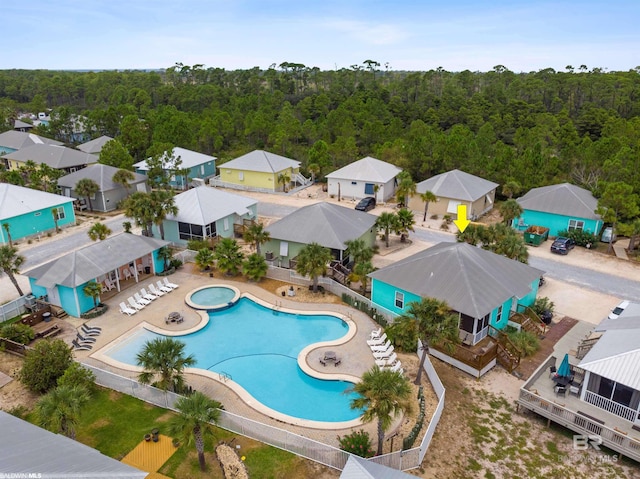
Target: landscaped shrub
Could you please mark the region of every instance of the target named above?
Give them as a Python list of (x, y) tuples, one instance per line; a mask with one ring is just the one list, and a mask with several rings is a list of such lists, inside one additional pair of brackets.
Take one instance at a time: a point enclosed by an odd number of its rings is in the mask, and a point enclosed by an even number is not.
[(195, 251), (199, 251), (202, 249), (212, 249), (209, 242), (204, 240), (189, 240), (187, 243), (187, 249)]
[(96, 391), (95, 378), (93, 372), (85, 368), (80, 363), (74, 362), (65, 370), (64, 374), (57, 380), (57, 386), (67, 386), (71, 388), (79, 386), (85, 388), (91, 395)]
[(386, 318), (382, 314), (378, 313), (375, 308), (371, 308), (367, 302), (361, 301), (353, 297), (346, 293), (343, 293), (341, 297), (343, 302), (363, 312), (369, 316), (378, 324), (386, 328), (387, 322)]
[(398, 318), (391, 324), (385, 328), (387, 336), (395, 347), (405, 352), (414, 352), (417, 350), (418, 340), (418, 335), (417, 322), (409, 317), (403, 316)]
[(0, 336), (4, 338), (8, 339), (21, 344), (29, 344), (33, 340), (35, 336), (35, 332), (31, 326), (20, 323), (15, 323), (4, 325), (0, 330)]
[(372, 442), (367, 432), (363, 430), (359, 430), (343, 437), (339, 436), (338, 437), (341, 449), (347, 452), (366, 458), (372, 457), (376, 454), (372, 447)]
[(169, 269), (176, 269), (180, 268), (183, 264), (183, 263), (180, 259), (174, 258), (170, 261), (169, 265)]
[(410, 432), (408, 436), (404, 438), (403, 443), (403, 450), (411, 449), (422, 427), (424, 422), (425, 412), (425, 399), (423, 393), (423, 387), (420, 385), (418, 393), (419, 408), (419, 412), (416, 423)]
[(56, 386), (58, 378), (62, 376), (73, 361), (71, 350), (67, 344), (61, 340), (57, 339), (52, 341), (42, 341), (36, 342), (34, 348), (28, 351), (24, 360), (23, 366), (19, 376), (21, 381), (32, 391), (40, 393), (44, 393)]
[(507, 334), (512, 343), (521, 351), (524, 357), (530, 356), (536, 353), (540, 347), (540, 343), (538, 337), (531, 333), (527, 331), (522, 330), (520, 331), (508, 331)]
[(554, 308), (555, 306), (553, 302), (547, 297), (540, 297), (542, 298), (537, 298), (531, 308), (535, 311), (534, 312), (540, 316), (543, 312), (548, 311), (554, 312)]
[(567, 230), (558, 232), (558, 236), (566, 237), (574, 240), (577, 246), (590, 247), (597, 244), (598, 240), (597, 236), (589, 232), (586, 232), (582, 230), (578, 230), (566, 231)]

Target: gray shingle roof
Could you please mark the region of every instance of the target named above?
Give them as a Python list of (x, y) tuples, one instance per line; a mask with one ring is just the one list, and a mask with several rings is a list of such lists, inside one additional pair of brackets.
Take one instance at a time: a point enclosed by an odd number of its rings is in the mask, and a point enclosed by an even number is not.
[(0, 220), (6, 219), (37, 211), (46, 208), (50, 208), (74, 201), (75, 199), (59, 195), (5, 183), (0, 183)]
[(341, 250), (345, 250), (345, 241), (358, 239), (369, 230), (374, 227), (377, 217), (371, 214), (329, 203), (321, 202), (299, 209), (267, 227), (266, 231), (270, 232), (271, 238), (281, 240), (304, 244), (315, 242), (324, 247)]
[(55, 169), (61, 169), (92, 164), (98, 162), (98, 157), (75, 149), (57, 145), (40, 144), (24, 147), (17, 151), (4, 155), (5, 158), (13, 160), (25, 162), (29, 160), (33, 161), (38, 164), (46, 164)]
[(70, 477), (82, 479), (103, 479), (107, 477), (123, 479), (144, 479), (149, 473), (140, 470), (104, 455), (98, 451), (70, 438), (47, 431), (0, 410), (0, 428), (3, 436), (2, 447), (0, 447), (0, 473), (9, 477), (36, 477), (27, 475), (40, 473), (44, 477)]
[(121, 233), (67, 254), (50, 262), (27, 271), (26, 275), (37, 280), (36, 284), (45, 287), (54, 287), (56, 284), (74, 288), (83, 284), (151, 252), (170, 243), (163, 240), (125, 233)]
[(223, 168), (261, 172), (272, 173), (277, 173), (289, 168), (298, 168), (301, 162), (275, 154), (261, 150), (255, 150), (253, 151), (220, 165), (221, 170)]
[(468, 201), (474, 201), (482, 197), (497, 188), (498, 184), (456, 169), (437, 175), (421, 182), (416, 185), (416, 189), (417, 193), (424, 193), (429, 190), (438, 197)]
[(598, 203), (597, 199), (592, 195), (590, 191), (568, 183), (563, 183), (533, 189), (517, 200), (521, 207), (525, 210), (537, 211), (579, 218), (592, 219), (600, 219), (600, 216), (595, 213)]
[(199, 225), (206, 225), (235, 213), (240, 216), (247, 214), (250, 206), (256, 205), (258, 201), (254, 199), (230, 193), (207, 186), (201, 186), (179, 194), (174, 197), (175, 204), (178, 208), (178, 215), (168, 215), (166, 220), (176, 221)]
[(77, 146), (78, 149), (86, 153), (95, 154), (99, 154), (103, 147), (107, 142), (112, 140), (113, 138), (104, 135), (100, 137), (81, 144)]
[(0, 134), (0, 146), (8, 147), (12, 149), (19, 150), (25, 147), (40, 144), (62, 145), (64, 143), (31, 133), (11, 130), (1, 133)]
[(407, 479), (416, 477), (401, 471), (387, 467), (354, 455), (350, 455), (344, 468), (340, 476), (340, 479)]
[(445, 301), (454, 310), (477, 318), (482, 317), (512, 297), (522, 298), (531, 292), (531, 283), (545, 272), (519, 262), (462, 242), (463, 243), (441, 243), (383, 268), (370, 274), (371, 277), (423, 297), (430, 297)]
[(398, 175), (403, 170), (396, 166), (386, 162), (370, 157), (365, 157), (333, 172), (329, 173), (326, 177), (332, 179), (342, 179), (356, 181), (363, 181), (375, 183), (386, 183)]
[[(122, 185), (113, 182), (113, 175), (120, 169), (107, 165), (97, 163), (64, 176), (58, 180), (58, 185), (62, 187), (74, 188), (78, 181), (85, 178), (90, 179), (97, 183), (100, 187), (100, 191), (108, 191), (122, 188)], [(131, 172), (134, 176), (134, 180), (130, 181), (129, 184), (133, 185), (147, 181), (148, 176)]]
[[(175, 147), (173, 150), (173, 157), (180, 157), (181, 161), (180, 168), (191, 168), (211, 161), (215, 161), (217, 157), (215, 157), (190, 150), (179, 147)], [(141, 170), (148, 170), (147, 160), (144, 160), (132, 165)], [(165, 154), (165, 167), (166, 165), (166, 152)]]

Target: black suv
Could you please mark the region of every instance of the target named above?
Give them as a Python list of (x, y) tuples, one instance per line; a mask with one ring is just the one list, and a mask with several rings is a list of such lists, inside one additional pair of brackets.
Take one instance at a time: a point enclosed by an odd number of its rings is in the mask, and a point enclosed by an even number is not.
[(572, 239), (564, 237), (557, 237), (552, 244), (550, 249), (552, 253), (567, 255), (570, 250), (574, 248), (576, 242)]
[(361, 199), (355, 207), (356, 210), (363, 211), (367, 212), (375, 208), (376, 205), (376, 201), (374, 197), (366, 197), (362, 199)]

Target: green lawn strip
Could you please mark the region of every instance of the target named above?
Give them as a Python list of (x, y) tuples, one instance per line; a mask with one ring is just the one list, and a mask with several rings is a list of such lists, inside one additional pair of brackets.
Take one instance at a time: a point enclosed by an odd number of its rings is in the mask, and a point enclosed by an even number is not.
[(275, 479), (285, 477), (305, 477), (303, 476), (298, 476), (295, 472), (298, 467), (302, 466), (302, 459), (295, 455), (283, 450), (270, 446), (264, 446), (246, 452), (245, 463), (251, 479)]

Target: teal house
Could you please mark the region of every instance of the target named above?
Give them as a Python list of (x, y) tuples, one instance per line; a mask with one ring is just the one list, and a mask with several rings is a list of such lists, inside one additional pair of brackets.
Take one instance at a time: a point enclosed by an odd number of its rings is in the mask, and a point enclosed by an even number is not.
[(603, 223), (601, 217), (595, 213), (598, 203), (597, 199), (587, 190), (568, 183), (563, 183), (533, 189), (523, 196), (516, 200), (523, 210), (523, 214), (512, 222), (515, 229), (524, 230), (531, 226), (541, 226), (549, 228), (549, 236), (558, 236), (560, 231), (582, 230), (599, 236)]
[(55, 231), (57, 222), (58, 228), (74, 225), (76, 221), (72, 198), (5, 183), (0, 183), (0, 235), (0, 244), (5, 244), (25, 238), (35, 237)]
[[(234, 237), (234, 226), (243, 225), (245, 220), (254, 221), (257, 217), (257, 200), (239, 195), (230, 193), (208, 186), (200, 186), (173, 196), (178, 211), (177, 215), (170, 215), (163, 221), (164, 239), (185, 247), (189, 240), (205, 240), (216, 237)], [(161, 237), (158, 227), (153, 225), (153, 236)]]
[[(182, 190), (186, 190), (193, 180), (202, 180), (198, 183), (202, 184), (212, 177), (216, 175), (216, 158), (212, 156), (179, 147), (174, 147), (172, 152), (165, 152), (162, 161), (164, 174), (169, 178), (169, 185), (173, 188)], [(146, 160), (133, 164), (136, 173), (148, 175), (149, 167)]]
[(372, 305), (399, 315), (405, 313), (412, 302), (418, 302), (427, 297), (445, 301), (459, 317), (459, 334), (463, 344), (474, 347), (489, 334), (489, 325), (498, 330), (505, 328), (512, 313), (518, 310), (518, 306), (531, 306), (536, 298), (540, 278), (545, 272), (519, 262), (465, 243), (441, 243), (369, 274), (372, 279)]
[(169, 243), (158, 239), (124, 233), (121, 233), (77, 250), (25, 272), (30, 282), (32, 294), (37, 297), (46, 296), (49, 303), (61, 307), (71, 316), (79, 317), (94, 307), (94, 300), (83, 292), (84, 287), (90, 282), (102, 283), (103, 291), (114, 289), (120, 291), (136, 284), (159, 272), (164, 271), (164, 261), (159, 258), (158, 250)]

